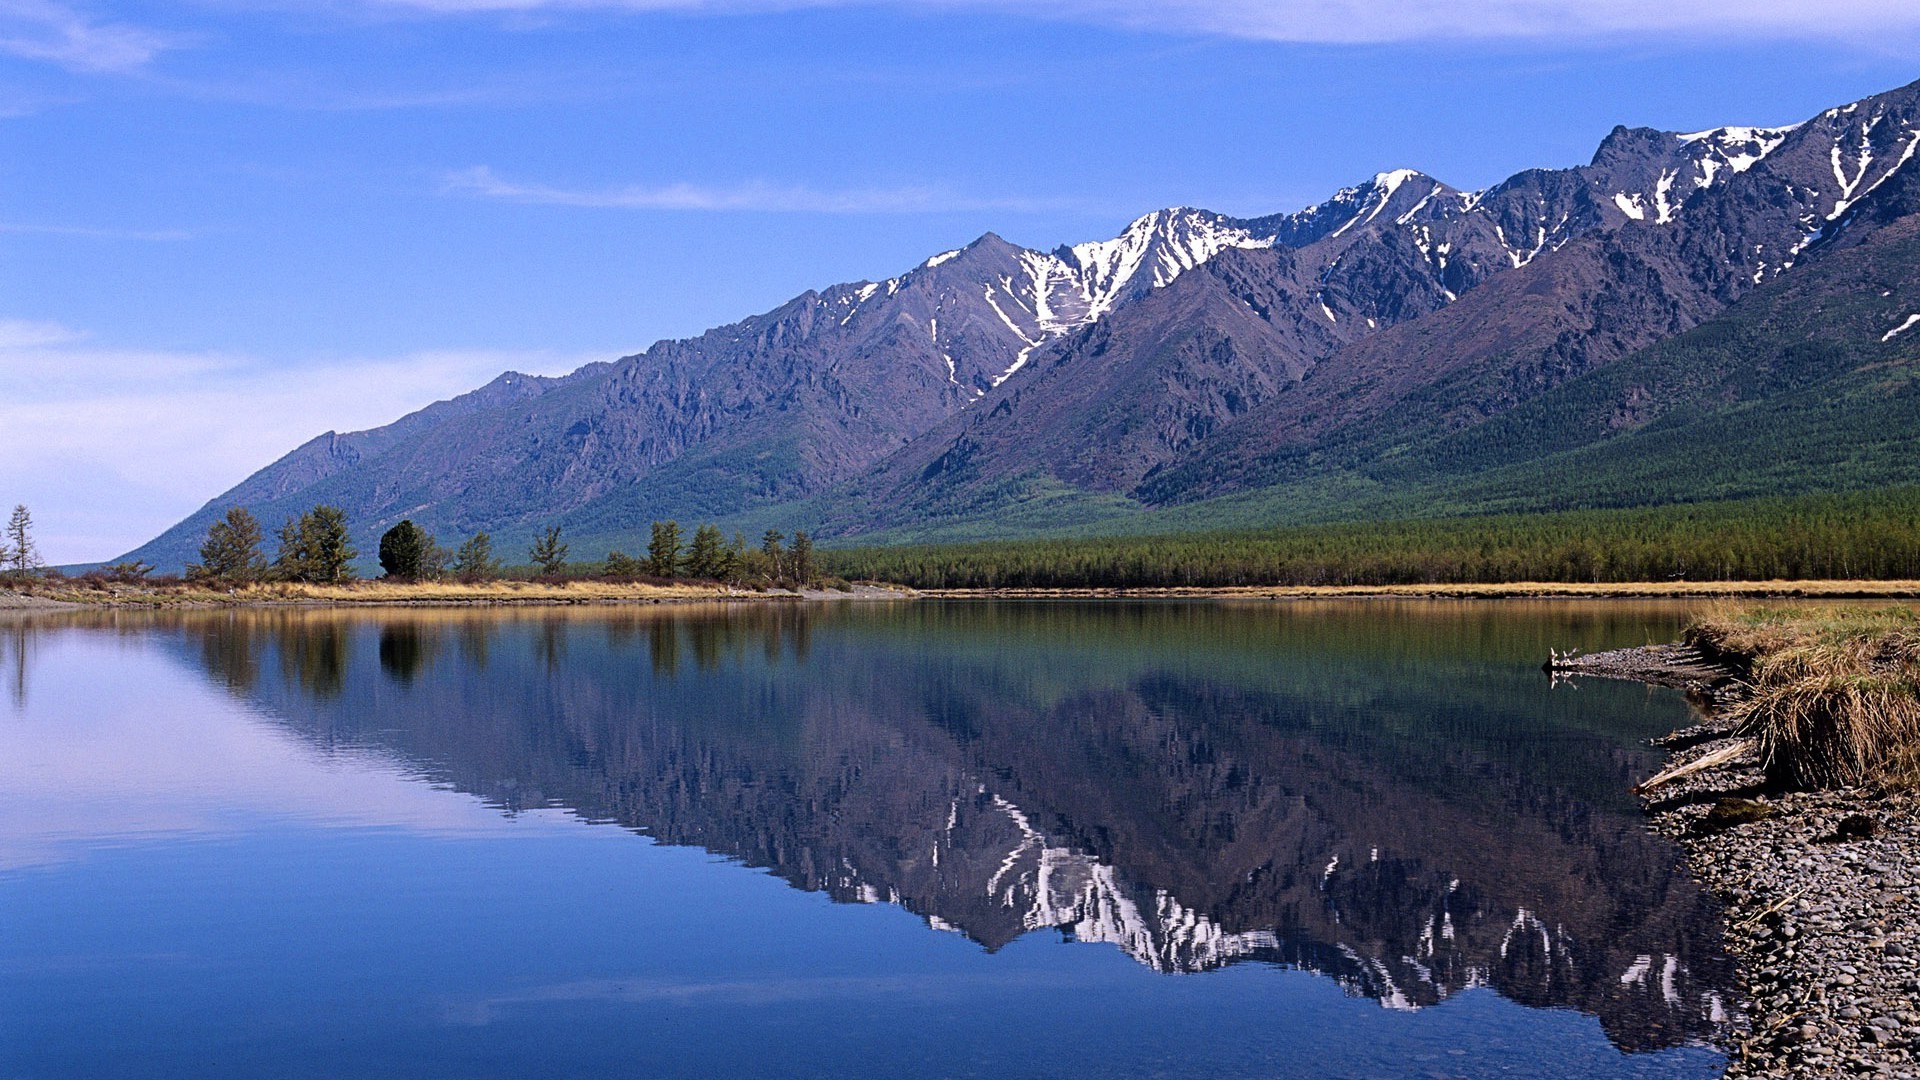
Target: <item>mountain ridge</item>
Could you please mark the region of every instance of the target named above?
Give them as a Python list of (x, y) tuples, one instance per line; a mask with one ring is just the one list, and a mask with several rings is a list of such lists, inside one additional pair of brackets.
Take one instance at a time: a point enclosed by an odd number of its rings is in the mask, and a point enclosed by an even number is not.
[(892, 278), (812, 289), (763, 314), (552, 379), (512, 374), (368, 432), (319, 435), (128, 556), (175, 568), (190, 558), (208, 523), (230, 505), (247, 505), (271, 522), (322, 500), (345, 506), (368, 538), (406, 515), (449, 537), (483, 529), (513, 540), (550, 521), (607, 543), (666, 516), (810, 526), (832, 535), (876, 534), (995, 515), (1049, 490), (1122, 518), (1360, 468), (1422, 440), (1441, 442), (1712, 319), (1759, 287), (1920, 211), (1912, 160), (1920, 146), (1920, 82), (1777, 128), (1726, 127), (1685, 134), (1616, 126), (1583, 167), (1525, 170), (1479, 192), (1463, 192), (1414, 169), (1389, 170), (1300, 211), (1245, 219), (1182, 206), (1141, 215), (1115, 238), (1037, 251), (989, 233)]

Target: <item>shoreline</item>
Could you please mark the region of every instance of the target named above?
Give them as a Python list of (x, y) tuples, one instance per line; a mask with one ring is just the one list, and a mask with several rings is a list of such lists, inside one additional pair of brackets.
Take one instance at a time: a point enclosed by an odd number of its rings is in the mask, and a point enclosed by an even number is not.
[(1248, 586), (1126, 588), (1121, 587), (1033, 588), (911, 589), (911, 595), (937, 599), (1334, 599), (1492, 599), (1575, 598), (1616, 599), (1832, 599), (1889, 600), (1920, 599), (1920, 581), (1802, 580), (1794, 581), (1737, 581), (1601, 583), (1524, 582), (1451, 584)]
[(531, 582), (498, 582), (470, 585), (432, 583), (400, 585), (371, 581), (334, 585), (270, 584), (223, 591), (191, 586), (110, 585), (103, 589), (82, 586), (20, 592), (0, 590), (0, 612), (37, 612), (103, 610), (213, 610), (243, 608), (455, 608), (635, 605), (888, 600), (912, 595), (904, 590), (856, 586), (851, 591), (770, 589), (759, 591), (700, 585), (617, 584), (587, 581), (553, 585)]
[(25, 592), (0, 588), (0, 612), (101, 609), (213, 609), (243, 607), (430, 607), (555, 606), (790, 601), (905, 600), (1188, 600), (1255, 601), (1352, 599), (1447, 600), (1557, 599), (1702, 599), (1897, 600), (1920, 599), (1920, 581), (1872, 581), (1842, 580), (1591, 583), (1532, 582), (1369, 586), (1269, 586), (1039, 589), (1030, 588), (926, 589), (865, 581), (848, 589), (752, 590), (700, 585), (621, 584), (590, 580), (553, 584), (522, 582), (390, 584), (375, 580), (334, 585), (266, 584), (225, 591), (193, 586), (42, 584)]
[(1920, 794), (1855, 787), (1837, 790), (1789, 790), (1770, 783), (1751, 740), (1738, 737), (1722, 711), (1746, 692), (1736, 670), (1704, 658), (1687, 646), (1648, 646), (1549, 662), (1552, 676), (1621, 678), (1682, 688), (1703, 714), (1701, 722), (1656, 741), (1668, 748), (1675, 768), (1721, 756), (1726, 759), (1641, 793), (1652, 830), (1673, 840), (1684, 853), (1687, 872), (1724, 904), (1723, 944), (1739, 965), (1746, 998), (1746, 1025), (1729, 1043), (1727, 1077), (1920, 1076), (1920, 870)]

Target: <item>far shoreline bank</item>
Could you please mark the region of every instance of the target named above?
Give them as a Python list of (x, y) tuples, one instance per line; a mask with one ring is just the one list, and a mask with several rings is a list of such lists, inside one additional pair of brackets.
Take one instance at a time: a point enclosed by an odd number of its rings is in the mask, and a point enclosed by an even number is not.
[(1612, 583), (1545, 582), (1124, 588), (1118, 587), (917, 589), (880, 582), (862, 582), (845, 589), (743, 589), (692, 583), (671, 585), (609, 583), (598, 581), (397, 584), (375, 580), (334, 585), (264, 584), (223, 591), (195, 586), (38, 584), (23, 591), (0, 588), (0, 611), (21, 612), (117, 608), (128, 609), (509, 607), (875, 600), (1219, 600), (1226, 601), (1315, 600), (1689, 599), (1714, 600), (1920, 600), (1920, 581), (1803, 580), (1797, 581), (1683, 581)]

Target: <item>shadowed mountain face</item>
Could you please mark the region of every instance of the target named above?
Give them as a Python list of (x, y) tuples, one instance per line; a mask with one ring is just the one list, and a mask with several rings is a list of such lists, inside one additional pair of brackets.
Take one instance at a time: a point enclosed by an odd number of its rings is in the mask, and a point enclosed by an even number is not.
[[(1411, 169), (1384, 173), (1297, 213), (1243, 220), (1183, 207), (1141, 216), (1115, 239), (1038, 252), (989, 234), (886, 281), (835, 285), (741, 322), (552, 380), (515, 374), (371, 432), (320, 435), (133, 554), (168, 569), (191, 559), (208, 523), (231, 505), (251, 506), (269, 525), (321, 501), (345, 507), (363, 547), (404, 515), (449, 538), (485, 528), (512, 544), (552, 522), (596, 547), (626, 542), (663, 517), (812, 526), (830, 533), (920, 532), (992, 520), (1039, 495), (1066, 497), (1065, 523), (1134, 519), (1199, 501), (1279, 491), (1258, 519), (1325, 517), (1344, 507), (1301, 495), (1302, 485), (1346, 483), (1410, 497), (1418, 489), (1395, 471), (1408, 456), (1438, 456), (1469, 478), (1485, 463), (1439, 453), (1490, 423), (1709, 322), (1734, 317), (1803, 280), (1828, 281), (1812, 302), (1846, 296), (1845, 286), (1808, 273), (1844, 250), (1878, 258), (1877, 239), (1920, 213), (1920, 83), (1774, 130), (1733, 127), (1688, 134), (1617, 128), (1581, 168), (1526, 171), (1482, 192), (1461, 192)], [(1911, 363), (1920, 334), (1887, 334), (1920, 307), (1910, 281), (1897, 273), (1883, 297), (1891, 323), (1854, 342), (1874, 363)], [(1705, 497), (1712, 490), (1680, 479), (1636, 489), (1642, 503)], [(1802, 484), (1820, 475), (1815, 448), (1787, 463)], [(1669, 465), (1691, 460), (1685, 449), (1646, 448)], [(1720, 418), (1719, 403), (1694, 401), (1703, 422)], [(1621, 432), (1612, 427), (1580, 444), (1600, 448)]]
[(1036, 930), (1114, 946), (1158, 971), (1193, 972), (1259, 961), (1320, 972), (1392, 1009), (1431, 1006), (1468, 987), (1489, 986), (1520, 1003), (1588, 1011), (1622, 1049), (1662, 1047), (1713, 1036), (1734, 1006), (1713, 903), (1676, 870), (1676, 851), (1646, 832), (1627, 787), (1657, 764), (1642, 740), (1683, 720), (1683, 702), (1623, 685), (1552, 692), (1532, 665), (1548, 645), (1600, 647), (1672, 632), (1681, 613), (1643, 606), (915, 606), (826, 609), (754, 607), (636, 612), (359, 616), (321, 611), (188, 615), (167, 622), (181, 648), (233, 692), (321, 748), (377, 752), (510, 812), (549, 806), (726, 855), (843, 902), (895, 903), (990, 950)]

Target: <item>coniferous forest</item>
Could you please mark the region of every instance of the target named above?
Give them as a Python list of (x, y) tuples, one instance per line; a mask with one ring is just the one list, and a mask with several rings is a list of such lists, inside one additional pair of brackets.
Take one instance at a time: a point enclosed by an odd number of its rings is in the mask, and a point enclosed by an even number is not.
[(842, 578), (884, 580), (921, 588), (1114, 588), (1333, 585), (1472, 584), (1510, 582), (1641, 582), (1920, 578), (1920, 488), (1908, 487), (1876, 492), (1540, 514), (1516, 514), (1133, 538), (1082, 538), (841, 549), (819, 552), (824, 571)]

